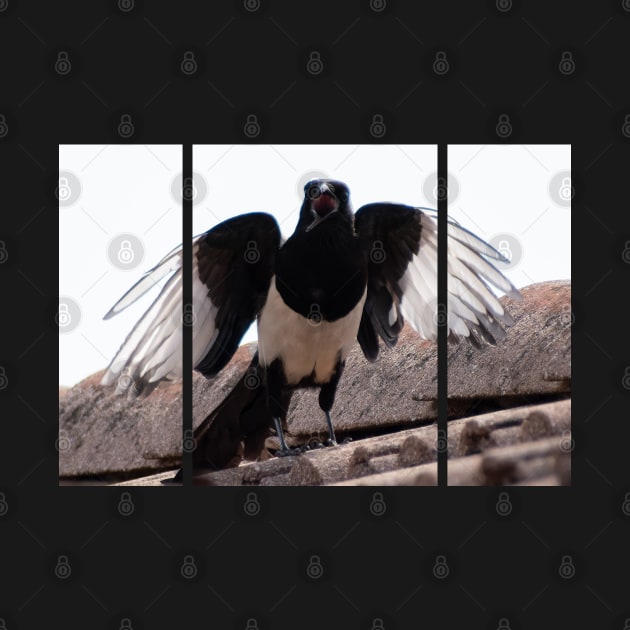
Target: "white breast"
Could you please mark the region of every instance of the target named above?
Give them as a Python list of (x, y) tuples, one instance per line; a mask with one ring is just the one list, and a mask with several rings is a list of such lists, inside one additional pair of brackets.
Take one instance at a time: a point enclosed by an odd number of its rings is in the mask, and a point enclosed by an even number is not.
[(345, 360), (356, 340), (366, 295), (366, 291), (359, 302), (351, 312), (334, 322), (321, 321), (317, 322), (317, 316), (309, 319), (295, 312), (286, 305), (277, 290), (275, 276), (272, 279), (267, 301), (260, 314), (258, 321), (259, 359), (262, 365), (267, 366), (279, 357), (282, 361), (286, 378), (289, 384), (296, 384), (302, 379), (314, 373), (316, 383), (324, 383), (328, 381), (339, 358)]

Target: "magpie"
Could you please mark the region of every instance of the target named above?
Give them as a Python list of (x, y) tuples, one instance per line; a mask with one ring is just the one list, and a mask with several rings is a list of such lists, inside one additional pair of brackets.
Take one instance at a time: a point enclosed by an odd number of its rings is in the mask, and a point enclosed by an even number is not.
[[(316, 179), (306, 183), (298, 223), (291, 237), (283, 241), (277, 221), (268, 213), (254, 212), (228, 219), (193, 240), (193, 368), (210, 379), (228, 364), (250, 324), (257, 322), (259, 347), (248, 368), (228, 395), (195, 430), (194, 467), (219, 469), (237, 465), (244, 459), (268, 458), (265, 442), (274, 429), (280, 446), (277, 456), (296, 455), (303, 449), (289, 448), (284, 435), (291, 396), (297, 388), (317, 388), (328, 431), (327, 445), (337, 445), (331, 414), (336, 392), (351, 347), (358, 342), (367, 360), (376, 361), (381, 339), (388, 348), (394, 346), (406, 320), (424, 338), (437, 341), (437, 214), (429, 209), (388, 202), (369, 203), (353, 213), (348, 185), (334, 179)], [(125, 340), (102, 379), (105, 386), (117, 382), (117, 392), (127, 392), (129, 396), (146, 395), (162, 380), (176, 380), (182, 375), (182, 248), (173, 250), (131, 288), (108, 312), (105, 319), (117, 314), (168, 275), (161, 292)], [(502, 340), (513, 321), (496, 296), (492, 287), (518, 299), (519, 291), (492, 263), (506, 260), (496, 249), (457, 223), (449, 220), (447, 265), (448, 281), (447, 322), (449, 340), (469, 339), (474, 345)]]

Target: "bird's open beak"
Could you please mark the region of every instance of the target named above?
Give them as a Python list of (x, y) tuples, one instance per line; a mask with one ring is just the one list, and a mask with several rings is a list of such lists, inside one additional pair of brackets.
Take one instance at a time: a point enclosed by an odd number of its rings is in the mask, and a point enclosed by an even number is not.
[(339, 200), (331, 190), (327, 184), (323, 182), (311, 197), (311, 209), (314, 216), (314, 220), (306, 229), (307, 232), (311, 231), (316, 226), (334, 213), (339, 207)]

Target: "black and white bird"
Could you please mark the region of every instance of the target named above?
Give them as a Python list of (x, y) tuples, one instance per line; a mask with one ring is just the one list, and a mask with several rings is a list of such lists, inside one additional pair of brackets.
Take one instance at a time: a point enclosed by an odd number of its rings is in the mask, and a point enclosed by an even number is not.
[[(230, 361), (250, 324), (257, 320), (258, 350), (245, 374), (225, 399), (195, 431), (196, 447), (192, 462), (195, 467), (223, 468), (260, 457), (273, 428), (281, 445), (277, 455), (295, 454), (300, 450), (288, 448), (284, 435), (290, 398), (297, 387), (319, 388), (319, 404), (327, 422), (330, 446), (336, 444), (331, 411), (348, 354), (357, 340), (367, 360), (374, 361), (379, 354), (379, 337), (388, 346), (395, 346), (405, 320), (424, 338), (437, 341), (437, 217), (431, 210), (393, 203), (371, 203), (353, 213), (348, 186), (338, 180), (320, 179), (307, 182), (297, 228), (284, 243), (277, 222), (271, 215), (259, 212), (244, 214), (225, 221), (193, 240), (193, 367), (208, 378), (214, 376)], [(154, 302), (128, 336), (111, 363), (102, 381), (106, 385), (118, 382), (118, 392), (126, 391), (132, 396), (149, 393), (161, 380), (176, 380), (182, 375), (182, 250), (174, 250), (152, 269), (115, 304), (105, 319), (120, 312), (166, 276), (171, 275)], [(467, 338), (475, 344), (501, 340), (512, 321), (491, 287), (517, 298), (520, 293), (492, 262), (505, 260), (493, 247), (454, 222), (448, 222), (448, 327), (450, 339)]]

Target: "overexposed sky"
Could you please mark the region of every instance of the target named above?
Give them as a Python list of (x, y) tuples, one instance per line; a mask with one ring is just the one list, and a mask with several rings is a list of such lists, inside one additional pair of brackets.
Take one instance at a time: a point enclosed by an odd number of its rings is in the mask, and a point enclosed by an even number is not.
[(135, 323), (156, 295), (147, 296), (108, 322), (102, 319), (108, 310), (143, 273), (155, 264), (171, 249), (181, 243), (181, 200), (171, 194), (171, 183), (181, 173), (182, 151), (179, 145), (156, 146), (94, 145), (61, 145), (59, 151), (60, 185), (59, 195), (59, 287), (60, 293), (59, 384), (69, 386), (106, 367)]
[[(157, 289), (108, 322), (101, 319), (121, 295), (170, 250), (181, 243), (181, 147), (174, 145), (62, 145), (59, 150), (60, 304), (60, 385), (72, 385), (106, 366), (134, 324), (158, 293)], [(213, 145), (194, 147), (193, 160), (195, 195), (193, 203), (194, 234), (202, 233), (226, 218), (253, 211), (266, 211), (275, 216), (286, 238), (295, 228), (306, 181), (318, 177), (338, 178), (348, 184), (355, 210), (369, 201), (390, 201), (435, 208), (436, 147), (432, 145)], [(449, 213), (461, 224), (487, 240), (512, 250), (512, 264), (502, 269), (518, 287), (543, 280), (570, 278), (570, 146), (467, 145), (449, 147), (450, 198)], [(255, 339), (255, 329), (250, 329), (243, 341)]]
[(511, 259), (511, 263), (497, 265), (518, 288), (537, 282), (571, 278), (571, 205), (572, 191), (570, 178), (571, 162), (571, 145), (450, 145), (448, 152), (449, 188), (449, 216), (492, 244)]

